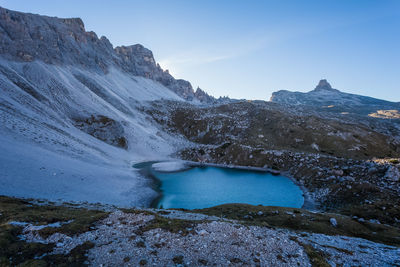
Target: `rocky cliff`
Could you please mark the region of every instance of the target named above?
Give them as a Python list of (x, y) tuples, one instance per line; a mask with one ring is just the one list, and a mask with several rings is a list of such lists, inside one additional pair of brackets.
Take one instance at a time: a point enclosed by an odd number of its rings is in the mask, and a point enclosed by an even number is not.
[(165, 86), (186, 100), (192, 101), (211, 102), (216, 99), (207, 95), (202, 91), (195, 93), (190, 82), (174, 78), (167, 70), (163, 70), (156, 62), (151, 51), (139, 44), (128, 46), (113, 47), (109, 40), (103, 36), (99, 39), (95, 32), (87, 32), (81, 19), (77, 18), (66, 19), (30, 14), (8, 10), (0, 7), (0, 55), (7, 59), (28, 62), (38, 60), (50, 64), (79, 66), (87, 70), (91, 69), (101, 73), (108, 73), (110, 67), (116, 67), (136, 76), (140, 76), (154, 80)]
[[(189, 104), (198, 103), (190, 84), (175, 79), (156, 65), (152, 52), (139, 45), (114, 49), (105, 37), (98, 38), (94, 32), (85, 32), (83, 22), (79, 19), (65, 19), (15, 12), (0, 8), (0, 194), (24, 197), (99, 202), (130, 206), (148, 206), (157, 193), (149, 187), (147, 179), (131, 169), (132, 161), (144, 161), (150, 158), (167, 158), (179, 148), (185, 146), (186, 140), (160, 131), (160, 126), (140, 111), (153, 100), (170, 100)], [(195, 100), (190, 103), (182, 98)]]

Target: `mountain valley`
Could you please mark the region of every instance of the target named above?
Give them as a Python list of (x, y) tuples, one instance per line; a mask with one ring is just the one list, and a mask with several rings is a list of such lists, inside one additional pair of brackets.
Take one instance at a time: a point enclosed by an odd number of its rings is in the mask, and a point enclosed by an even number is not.
[[(400, 103), (345, 93), (331, 87), (327, 80), (320, 80), (315, 89), (307, 93), (283, 91), (273, 93), (270, 101), (215, 98), (198, 87), (195, 91), (189, 81), (175, 78), (157, 63), (151, 51), (140, 44), (114, 47), (107, 38), (86, 31), (83, 21), (79, 18), (65, 19), (12, 11), (0, 7), (0, 196), (0, 265), (78, 265), (142, 265), (252, 265), (321, 266), (341, 264), (346, 265), (400, 265), (400, 237)], [(203, 165), (214, 164), (225, 167), (259, 168), (274, 171), (290, 178), (303, 190), (305, 203), (302, 209), (231, 204), (193, 211), (151, 209), (151, 203), (161, 195), (157, 183), (132, 165), (151, 161), (158, 162), (170, 161)], [(218, 248), (222, 256), (211, 255)], [(226, 235), (232, 235), (226, 248)], [(369, 255), (369, 262), (363, 259), (363, 254)], [(246, 248), (251, 245), (255, 249), (249, 252)], [(359, 247), (351, 248), (352, 242)]]

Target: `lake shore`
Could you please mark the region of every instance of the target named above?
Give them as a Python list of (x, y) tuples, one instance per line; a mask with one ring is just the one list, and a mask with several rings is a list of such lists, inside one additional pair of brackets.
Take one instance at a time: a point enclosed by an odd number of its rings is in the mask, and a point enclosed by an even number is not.
[(246, 166), (234, 165), (230, 165), (214, 163), (198, 162), (190, 161), (186, 161), (186, 162), (189, 166), (196, 167), (213, 167), (226, 168), (233, 169), (248, 170), (253, 171), (268, 172), (274, 175), (278, 175), (282, 173), (278, 170), (277, 170), (270, 168), (258, 167)]
[[(158, 196), (152, 200), (150, 207), (153, 208), (158, 208), (160, 200), (163, 198), (163, 192), (161, 189), (161, 181), (154, 172), (165, 173), (173, 173), (182, 172), (194, 168), (209, 167), (227, 169), (233, 170), (250, 171), (267, 173), (271, 174), (275, 176), (281, 175), (291, 180), (301, 191), (303, 199), (303, 203), (301, 208), (312, 210), (315, 208), (315, 203), (311, 197), (310, 194), (303, 185), (299, 184), (293, 177), (286, 173), (281, 173), (280, 171), (269, 168), (256, 167), (246, 166), (230, 165), (210, 163), (206, 163), (190, 161), (179, 160), (175, 161), (153, 161), (137, 163), (132, 166), (138, 168), (143, 175), (151, 179), (152, 183), (153, 183), (152, 187), (158, 194)], [(245, 201), (239, 201), (245, 203)]]

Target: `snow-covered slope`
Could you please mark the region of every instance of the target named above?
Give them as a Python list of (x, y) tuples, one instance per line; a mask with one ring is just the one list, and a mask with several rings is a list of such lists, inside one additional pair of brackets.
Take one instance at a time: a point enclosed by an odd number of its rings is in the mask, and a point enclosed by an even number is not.
[(121, 53), (117, 53), (105, 37), (98, 39), (94, 33), (85, 32), (81, 19), (61, 19), (16, 12), (0, 8), (0, 194), (56, 200), (100, 202), (122, 206), (148, 206), (156, 194), (147, 180), (132, 168), (132, 162), (169, 158), (172, 153), (188, 144), (185, 139), (163, 132), (162, 127), (141, 110), (151, 101), (160, 100), (186, 101), (187, 97), (173, 88), (184, 83), (181, 89), (189, 90), (188, 84), (174, 78), (157, 66), (150, 51), (139, 45), (134, 46), (136, 50), (130, 54), (130, 61), (121, 57)]
[[(162, 132), (158, 126), (138, 110), (150, 100), (164, 99), (184, 101), (161, 84), (148, 79), (131, 75), (116, 69), (111, 69), (104, 75), (74, 67), (49, 65), (39, 61), (27, 63), (18, 63), (5, 60), (0, 60), (0, 132), (1, 140), (0, 144), (1, 172), (0, 194), (15, 195), (29, 197), (72, 200), (83, 200), (123, 205), (148, 205), (154, 193), (131, 167), (131, 162), (165, 158), (179, 147), (184, 146), (185, 141)], [(122, 130), (121, 135), (126, 139), (127, 145), (126, 149), (110, 145), (88, 134), (75, 126), (77, 118), (83, 119), (101, 115), (116, 122)]]

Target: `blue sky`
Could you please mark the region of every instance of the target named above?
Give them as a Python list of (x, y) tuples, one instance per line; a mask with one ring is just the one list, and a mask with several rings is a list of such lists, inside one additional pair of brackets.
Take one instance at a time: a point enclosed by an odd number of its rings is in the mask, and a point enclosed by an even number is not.
[(114, 46), (140, 43), (152, 50), (157, 61), (171, 72), (175, 77), (189, 80), (194, 87), (198, 86), (215, 96), (229, 96), (235, 98), (258, 99), (268, 100), (273, 91), (284, 89), (298, 91), (308, 91), (314, 88), (319, 79), (325, 78), (336, 88), (346, 92), (366, 95), (394, 101), (400, 101), (400, 0), (322, 0), (318, 1), (260, 0), (213, 0), (124, 1), (80, 0), (0, 0), (0, 6), (15, 10), (61, 17), (81, 17), (85, 23), (86, 29), (108, 37)]

